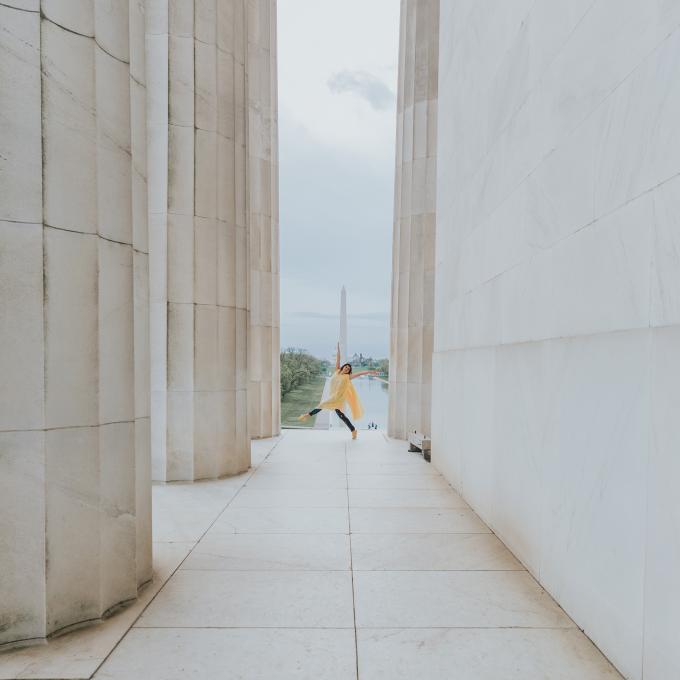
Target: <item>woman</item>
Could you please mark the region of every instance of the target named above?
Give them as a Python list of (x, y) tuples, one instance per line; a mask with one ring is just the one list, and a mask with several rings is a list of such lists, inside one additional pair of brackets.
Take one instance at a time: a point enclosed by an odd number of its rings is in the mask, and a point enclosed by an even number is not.
[(331, 380), (329, 397), (308, 413), (302, 414), (298, 419), (303, 421), (310, 417), (315, 415), (323, 409), (333, 410), (351, 431), (352, 439), (357, 439), (357, 430), (342, 410), (346, 402), (350, 403), (353, 419), (361, 419), (363, 412), (356, 390), (350, 381), (364, 375), (377, 375), (379, 371), (362, 371), (356, 374), (352, 374), (352, 364), (346, 363), (340, 366), (340, 350), (338, 342), (336, 358), (336, 370)]

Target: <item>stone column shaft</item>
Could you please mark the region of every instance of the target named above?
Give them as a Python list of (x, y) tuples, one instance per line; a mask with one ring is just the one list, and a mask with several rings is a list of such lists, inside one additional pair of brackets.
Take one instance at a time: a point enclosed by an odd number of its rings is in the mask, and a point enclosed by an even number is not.
[(248, 182), (250, 277), (249, 301), (250, 321), (248, 342), (250, 430), (251, 437), (270, 437), (280, 433), (279, 326), (278, 171), (277, 99), (276, 20), (277, 5), (276, 0), (248, 0), (248, 44), (247, 75), (248, 107)]
[(238, 473), (249, 467), (250, 455), (247, 421), (248, 246), (246, 188), (246, 0), (224, 1), (169, 0), (162, 5), (147, 38), (150, 46), (149, 80), (157, 91), (157, 102), (150, 109), (150, 151), (154, 156), (153, 179), (150, 183), (152, 246), (151, 282), (153, 346), (168, 349), (152, 357), (153, 450), (154, 478), (162, 481), (199, 479)]
[(431, 377), (434, 313), (434, 275), (437, 95), (439, 0), (402, 0), (401, 11), (399, 79), (397, 113), (397, 128), (391, 323), (389, 435), (404, 439), (413, 429), (430, 434)]
[(2, 338), (0, 416), (0, 597), (0, 645), (33, 641), (98, 618), (136, 596), (138, 587), (151, 577), (150, 542), (150, 485), (148, 459), (147, 355), (146, 226), (143, 48), (144, 16), (137, 3), (79, 3), (57, 0), (21, 10), (0, 6), (0, 81), (3, 124), (0, 128), (0, 205)]

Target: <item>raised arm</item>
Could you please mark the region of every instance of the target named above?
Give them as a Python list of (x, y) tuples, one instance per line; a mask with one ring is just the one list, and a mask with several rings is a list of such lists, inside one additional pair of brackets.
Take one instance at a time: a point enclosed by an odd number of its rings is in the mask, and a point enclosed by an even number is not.
[(337, 343), (336, 362), (336, 370), (337, 372), (340, 368), (340, 349), (339, 342)]
[(368, 370), (366, 371), (361, 371), (357, 373), (353, 374), (350, 375), (350, 380), (360, 377), (364, 375), (378, 375), (380, 371), (374, 370)]

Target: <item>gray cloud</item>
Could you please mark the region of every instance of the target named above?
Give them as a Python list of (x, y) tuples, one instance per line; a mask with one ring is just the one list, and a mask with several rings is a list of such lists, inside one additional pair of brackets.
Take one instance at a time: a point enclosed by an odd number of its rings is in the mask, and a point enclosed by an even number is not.
[(335, 73), (328, 79), (328, 86), (331, 92), (340, 94), (348, 92), (353, 93), (364, 99), (376, 110), (386, 110), (393, 106), (395, 95), (388, 85), (377, 77), (367, 72), (343, 70)]
[[(320, 312), (306, 311), (304, 312), (293, 312), (290, 316), (301, 318), (326, 319), (339, 320), (339, 314), (322, 313)], [(362, 313), (348, 314), (348, 318), (354, 319), (371, 320), (378, 320), (383, 321), (388, 318), (388, 314), (385, 312), (370, 312), (368, 313)]]

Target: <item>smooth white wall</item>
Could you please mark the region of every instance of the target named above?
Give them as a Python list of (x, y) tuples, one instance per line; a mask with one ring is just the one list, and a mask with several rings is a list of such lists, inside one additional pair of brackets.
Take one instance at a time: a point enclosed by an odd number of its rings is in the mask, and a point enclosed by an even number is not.
[(432, 425), (434, 463), (627, 678), (658, 680), (680, 677), (680, 175), (680, 3), (657, 0), (492, 0), (485, 2), (442, 0), (440, 18), (439, 104), (435, 311)]

